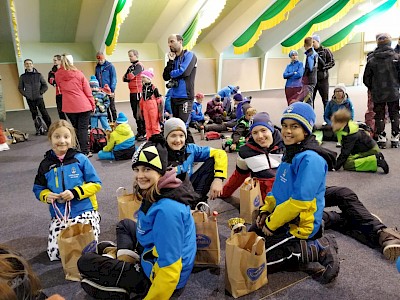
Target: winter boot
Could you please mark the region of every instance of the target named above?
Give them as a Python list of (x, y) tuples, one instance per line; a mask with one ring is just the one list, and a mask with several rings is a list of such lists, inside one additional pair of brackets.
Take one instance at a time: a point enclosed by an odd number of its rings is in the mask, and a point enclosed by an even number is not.
[(385, 228), (378, 232), (379, 240), (379, 244), (381, 245), (383, 254), (388, 260), (395, 261), (400, 255), (400, 232), (398, 232), (396, 228)]
[(110, 241), (102, 241), (97, 244), (97, 248), (96, 252), (100, 255), (103, 255), (105, 253), (105, 249), (111, 247), (116, 247), (116, 244), (114, 242)]
[(378, 140), (377, 142), (380, 149), (386, 149), (386, 141), (387, 143), (386, 133), (382, 132), (384, 133), (379, 134), (378, 136)]
[(303, 264), (307, 264), (310, 262), (319, 262), (324, 268), (322, 273), (318, 273), (316, 279), (323, 284), (329, 283), (336, 279), (338, 275), (340, 267), (340, 263), (339, 258), (337, 252), (338, 247), (334, 236), (330, 235), (326, 235), (316, 240), (300, 240), (301, 250), (301, 260)]
[(324, 230), (330, 229), (335, 230), (340, 232), (341, 231), (340, 229), (344, 227), (346, 225), (346, 221), (342, 216), (341, 214), (335, 211), (323, 211)]
[(377, 167), (378, 167), (382, 168), (385, 174), (388, 174), (389, 172), (389, 167), (387, 163), (384, 158), (383, 154), (380, 152), (375, 155), (377, 160)]
[(399, 134), (393, 136), (392, 134), (391, 141), (391, 148), (398, 148), (399, 146)]
[(119, 249), (117, 252), (117, 259), (122, 261), (131, 263), (133, 264), (139, 261), (140, 261), (140, 257), (138, 253), (134, 251), (127, 249)]

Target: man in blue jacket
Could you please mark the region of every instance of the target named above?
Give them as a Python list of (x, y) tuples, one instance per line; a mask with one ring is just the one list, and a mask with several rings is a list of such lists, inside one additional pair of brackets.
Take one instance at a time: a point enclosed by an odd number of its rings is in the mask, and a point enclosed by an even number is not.
[(109, 110), (107, 111), (108, 115), (108, 120), (114, 123), (117, 118), (117, 112), (115, 106), (115, 90), (117, 81), (115, 68), (112, 63), (106, 60), (103, 52), (97, 52), (96, 56), (97, 62), (95, 69), (95, 75), (98, 81), (101, 88), (105, 88), (104, 87), (107, 83), (111, 90), (112, 94), (109, 96), (110, 102)]
[[(168, 45), (170, 49), (168, 56), (169, 61), (163, 71), (163, 79), (168, 82), (166, 86), (171, 90), (171, 105), (173, 116), (184, 121), (186, 124), (191, 113), (194, 97), (194, 84), (197, 66), (197, 56), (192, 52), (187, 50), (183, 50), (183, 39), (181, 35), (173, 34), (168, 37)], [(189, 130), (187, 139), (189, 143), (194, 143), (194, 140)]]

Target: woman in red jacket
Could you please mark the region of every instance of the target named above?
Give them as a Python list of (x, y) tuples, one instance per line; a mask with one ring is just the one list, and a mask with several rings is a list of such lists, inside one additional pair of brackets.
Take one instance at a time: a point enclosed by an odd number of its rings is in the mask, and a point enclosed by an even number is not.
[(57, 84), (60, 88), (63, 96), (62, 107), (62, 111), (66, 113), (76, 131), (76, 132), (80, 146), (80, 150), (89, 157), (92, 156), (88, 148), (88, 134), (87, 132), (90, 120), (91, 112), (95, 109), (95, 104), (89, 84), (88, 80), (85, 78), (84, 74), (73, 65), (73, 57), (69, 54), (63, 54), (61, 57), (61, 68), (56, 72), (55, 76)]

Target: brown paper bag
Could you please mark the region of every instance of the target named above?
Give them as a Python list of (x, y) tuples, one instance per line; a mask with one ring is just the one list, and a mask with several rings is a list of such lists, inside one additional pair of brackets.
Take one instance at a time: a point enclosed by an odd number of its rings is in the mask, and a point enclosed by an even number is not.
[(117, 194), (118, 208), (119, 216), (119, 220), (128, 219), (130, 219), (136, 222), (137, 220), (137, 214), (141, 206), (142, 202), (133, 194), (128, 194), (125, 188), (123, 187), (119, 187), (116, 192)]
[(258, 214), (258, 210), (261, 205), (263, 205), (261, 194), (259, 181), (255, 178), (248, 177), (240, 188), (240, 217), (244, 219), (247, 223), (252, 224), (255, 220)]
[(232, 230), (231, 235), (226, 241), (226, 259), (225, 288), (235, 298), (248, 294), (260, 288), (268, 283), (267, 274), (267, 268), (265, 244), (264, 238), (260, 237), (254, 232), (247, 232), (243, 224), (244, 229), (238, 233), (234, 233), (235, 228)]
[(90, 252), (96, 249), (96, 242), (93, 231), (92, 226), (89, 224), (78, 223), (63, 229), (58, 237), (58, 244), (59, 248), (60, 256), (66, 279), (74, 281), (79, 281), (81, 280), (79, 271), (77, 266), (77, 262), (80, 257), (84, 253)]
[[(196, 209), (192, 213), (195, 222), (196, 230), (196, 237), (197, 249), (195, 261), (195, 265), (209, 265), (218, 266), (220, 262), (220, 242), (219, 238), (218, 227), (216, 217), (212, 216), (211, 211), (208, 205), (204, 202), (197, 203)], [(202, 206), (206, 208), (206, 212), (198, 209), (199, 205), (204, 205)]]

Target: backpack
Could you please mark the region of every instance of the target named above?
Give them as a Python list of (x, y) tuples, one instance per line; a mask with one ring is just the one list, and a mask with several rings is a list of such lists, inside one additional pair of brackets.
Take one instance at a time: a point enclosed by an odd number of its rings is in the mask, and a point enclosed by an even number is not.
[(46, 124), (40, 116), (37, 116), (34, 121), (35, 128), (37, 133), (39, 133), (41, 135), (45, 135), (48, 129)]
[(206, 137), (204, 138), (208, 141), (209, 140), (213, 140), (220, 139), (221, 137), (220, 133), (219, 133), (215, 131), (210, 131), (206, 133)]
[(92, 128), (90, 132), (89, 143), (90, 151), (93, 153), (97, 153), (101, 150), (102, 150), (104, 146), (106, 146), (107, 143), (106, 134), (103, 129), (99, 128)]
[(11, 140), (13, 145), (14, 144), (21, 142), (27, 141), (29, 137), (29, 134), (13, 129), (15, 128), (9, 128), (11, 129), (6, 129), (5, 134), (7, 140)]

